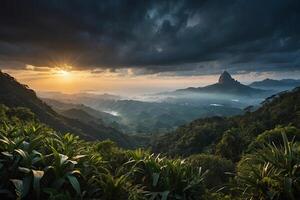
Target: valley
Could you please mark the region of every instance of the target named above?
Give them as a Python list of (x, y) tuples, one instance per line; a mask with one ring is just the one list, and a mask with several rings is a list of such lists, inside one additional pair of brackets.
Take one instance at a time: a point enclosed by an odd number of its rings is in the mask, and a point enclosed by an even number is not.
[[(41, 97), (48, 97), (43, 100), (64, 116), (71, 117), (69, 116), (80, 118), (80, 112), (84, 111), (86, 116), (90, 111), (94, 118), (89, 121), (102, 121), (106, 124), (115, 128), (127, 134), (136, 135), (156, 135), (168, 132), (173, 131), (179, 126), (183, 125), (196, 119), (215, 116), (230, 116), (244, 113), (243, 109), (249, 106), (258, 106), (263, 99), (275, 92), (271, 90), (258, 90), (241, 84), (232, 78), (228, 72), (224, 72), (220, 77), (219, 83), (205, 87), (206, 89), (191, 89), (191, 88), (156, 94), (149, 94), (142, 99), (145, 101), (139, 100), (131, 100), (130, 98), (111, 95), (78, 94), (69, 95), (60, 93), (41, 93)], [(144, 100), (151, 97), (152, 101), (146, 101)], [(249, 99), (248, 94), (251, 94), (251, 99)], [(73, 109), (71, 113), (69, 109)], [(157, 99), (155, 102), (153, 99)]]
[[(183, 199), (185, 195), (192, 199), (199, 195), (208, 200), (243, 197), (235, 187), (248, 188), (247, 195), (252, 196), (256, 186), (253, 182), (260, 180), (252, 175), (252, 170), (263, 170), (260, 165), (253, 166), (252, 162), (260, 162), (265, 165), (266, 156), (270, 159), (275, 159), (279, 156), (286, 157), (285, 150), (279, 149), (278, 145), (285, 144), (284, 148), (289, 148), (293, 156), (288, 159), (296, 159), (300, 152), (293, 147), (300, 141), (300, 91), (299, 87), (269, 97), (253, 110), (229, 107), (219, 104), (212, 104), (210, 109), (199, 104), (187, 105), (181, 103), (153, 102), (145, 102), (133, 100), (105, 99), (90, 95), (88, 99), (81, 97), (86, 101), (78, 100), (73, 103), (71, 98), (55, 100), (47, 98), (39, 99), (33, 90), (18, 82), (11, 76), (1, 72), (0, 77), (0, 123), (1, 163), (0, 168), (4, 169), (0, 173), (6, 176), (0, 183), (26, 184), (28, 175), (22, 180), (10, 178), (9, 171), (15, 170), (27, 173), (31, 172), (36, 180), (38, 176), (44, 179), (42, 183), (38, 182), (33, 188), (56, 184), (55, 179), (61, 180), (62, 184), (55, 189), (61, 196), (64, 186), (76, 191), (75, 196), (99, 196), (103, 198), (112, 200), (116, 198), (129, 199), (132, 194), (143, 198), (145, 194), (159, 198), (167, 194), (173, 200), (173, 194)], [(283, 160), (278, 160), (272, 166), (278, 170), (285, 170), (285, 166), (280, 165)], [(50, 169), (58, 170), (65, 169), (53, 179), (46, 178), (53, 173)], [(229, 183), (234, 184), (230, 191), (223, 189), (212, 191), (215, 187), (220, 188)], [(276, 184), (280, 184), (283, 175), (270, 172), (272, 176), (277, 176)], [(16, 169), (9, 169), (10, 162), (16, 162), (20, 167)], [(94, 174), (103, 182), (90, 183), (85, 181), (95, 179)], [(23, 186), (14, 186), (23, 188), (21, 195), (31, 196)], [(170, 179), (175, 174), (178, 182), (174, 186)], [(4, 196), (8, 198), (15, 196), (8, 189)], [(109, 181), (116, 184), (121, 180), (120, 187), (107, 185)], [(144, 186), (143, 190), (136, 192), (140, 183)], [(278, 155), (269, 155), (268, 147), (272, 153), (276, 150)], [(113, 115), (104, 110), (109, 110), (121, 114)], [(127, 115), (127, 124), (123, 120), (122, 115)], [(98, 187), (102, 188), (101, 192), (94, 194)], [(113, 188), (119, 193), (113, 193), (108, 192)], [(151, 185), (145, 178), (156, 182)], [(275, 146), (264, 147), (268, 142)], [(23, 164), (19, 159), (33, 164)], [(259, 192), (261, 196), (266, 195), (263, 190)], [(43, 155), (47, 156), (47, 160), (42, 161)], [(201, 166), (200, 171), (196, 172), (197, 166)], [(76, 134), (64, 133), (68, 130)], [(58, 166), (50, 166), (54, 161)], [(165, 171), (164, 168), (177, 171)], [(47, 197), (47, 193), (43, 193), (42, 197)], [(129, 182), (135, 186), (128, 187)], [(155, 170), (154, 174), (147, 170)], [(81, 190), (85, 190), (85, 194), (81, 194)], [(155, 119), (155, 125), (150, 119)], [(178, 118), (183, 121), (177, 123)], [(140, 180), (139, 175), (145, 177)], [(180, 187), (189, 187), (185, 189)]]
[(300, 200), (300, 0), (233, 0), (229, 1), (209, 0), (166, 0), (162, 1), (114, 0), (101, 1), (97, 0), (0, 0), (0, 200)]

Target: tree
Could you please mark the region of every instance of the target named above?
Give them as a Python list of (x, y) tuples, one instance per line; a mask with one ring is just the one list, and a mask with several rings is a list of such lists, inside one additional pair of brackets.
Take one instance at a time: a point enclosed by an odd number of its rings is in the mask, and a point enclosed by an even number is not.
[(227, 131), (226, 131), (222, 137), (222, 138), (218, 144), (216, 146), (216, 155), (218, 155), (225, 158), (233, 161), (234, 162), (238, 161), (240, 159), (240, 155), (241, 155), (245, 147), (245, 140), (241, 135), (239, 131), (239, 129), (231, 129)]

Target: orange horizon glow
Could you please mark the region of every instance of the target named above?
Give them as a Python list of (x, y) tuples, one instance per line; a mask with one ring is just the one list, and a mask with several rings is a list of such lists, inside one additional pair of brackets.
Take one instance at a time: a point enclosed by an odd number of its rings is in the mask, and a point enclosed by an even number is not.
[[(125, 95), (130, 95), (133, 93), (138, 94), (152, 93), (172, 90), (189, 87), (199, 87), (215, 83), (218, 79), (218, 75), (179, 76), (164, 76), (155, 74), (149, 75), (132, 75), (132, 69), (123, 69), (127, 73), (120, 74), (107, 70), (100, 73), (94, 73), (90, 70), (74, 70), (71, 66), (65, 65), (58, 67), (49, 68), (46, 70), (42, 70), (29, 65), (25, 69), (21, 70), (6, 69), (8, 70), (2, 70), (14, 77), (20, 82), (27, 85), (31, 88), (37, 91), (56, 91), (66, 93), (76, 93), (84, 91), (94, 91), (106, 93), (111, 93)], [(234, 75), (233, 77), (240, 81), (254, 80), (262, 79), (273, 76), (270, 74), (263, 74), (259, 76), (256, 73), (250, 74)]]
[(175, 76), (165, 77), (154, 75), (142, 75), (138, 76), (130, 75), (130, 70), (128, 70), (129, 75), (121, 75), (107, 71), (99, 74), (94, 74), (90, 71), (81, 71), (56, 68), (54, 68), (47, 71), (21, 70), (4, 70), (4, 72), (8, 73), (22, 83), (37, 91), (57, 91), (65, 93), (77, 93), (77, 92), (90, 90), (102, 92), (115, 93), (120, 93), (124, 94), (132, 92), (144, 93), (170, 90), (181, 87), (198, 86), (206, 85), (212, 83), (218, 79), (214, 76), (198, 76), (186, 78), (186, 77)]

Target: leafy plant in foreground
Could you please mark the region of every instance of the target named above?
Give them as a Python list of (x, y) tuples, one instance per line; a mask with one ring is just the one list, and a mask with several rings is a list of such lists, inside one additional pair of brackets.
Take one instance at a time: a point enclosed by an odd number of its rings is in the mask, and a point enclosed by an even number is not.
[(259, 149), (255, 153), (245, 156), (240, 162), (238, 166), (238, 171), (237, 178), (238, 188), (246, 199), (254, 199), (265, 200), (269, 199), (274, 200), (284, 199), (289, 200), (295, 200), (300, 198), (300, 146), (292, 140), (290, 143), (285, 133), (282, 134), (283, 145), (267, 144), (265, 148)]
[(154, 154), (151, 154), (138, 159), (138, 155), (127, 163), (132, 169), (132, 177), (137, 184), (144, 185), (150, 199), (197, 199), (201, 197), (204, 193), (203, 181), (206, 173), (201, 172), (201, 167), (194, 167), (192, 166), (184, 160), (176, 159), (171, 160), (166, 158), (159, 155), (155, 156)]

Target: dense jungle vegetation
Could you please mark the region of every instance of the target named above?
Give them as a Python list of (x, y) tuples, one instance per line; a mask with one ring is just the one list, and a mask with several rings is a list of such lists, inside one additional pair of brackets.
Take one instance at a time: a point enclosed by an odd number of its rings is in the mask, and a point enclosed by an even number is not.
[[(246, 134), (223, 119), (215, 118), (206, 119), (206, 130), (214, 130), (215, 135), (223, 133), (212, 151), (207, 149), (186, 157), (171, 155), (152, 154), (150, 150), (128, 150), (120, 148), (114, 143), (110, 141), (87, 142), (70, 133), (60, 134), (38, 121), (35, 115), (28, 109), (20, 107), (11, 109), (1, 104), (0, 111), (0, 177), (0, 196), (4, 199), (134, 199), (202, 199), (206, 200), (219, 199), (287, 199), (294, 200), (300, 198), (300, 147), (299, 143), (300, 131), (295, 124), (299, 119), (299, 107), (295, 101), (299, 99), (299, 90), (295, 90), (291, 93), (287, 93), (272, 99), (255, 112), (245, 114), (244, 118), (238, 117), (232, 119), (242, 119), (239, 124), (245, 127), (261, 122), (260, 126), (252, 128), (253, 132)], [(288, 114), (285, 118), (277, 116), (278, 112)], [(276, 124), (276, 120), (281, 120), (281, 126), (271, 127)], [(264, 117), (273, 117), (271, 118), (260, 118), (259, 112), (265, 113)], [(200, 127), (199, 133), (205, 133), (204, 128)], [(224, 126), (229, 130), (219, 128), (220, 124)], [(290, 124), (282, 125), (289, 120)]]
[[(196, 120), (186, 125), (180, 127), (174, 132), (155, 138), (147, 149), (140, 149), (130, 150), (126, 148), (134, 146), (133, 140), (118, 132), (105, 132), (105, 127), (101, 127), (101, 131), (75, 120), (68, 120), (58, 114), (37, 97), (33, 91), (15, 81), (11, 76), (3, 74), (1, 78), (0, 115), (0, 199), (71, 199), (138, 200), (142, 199), (161, 200), (198, 200), (244, 199), (263, 200), (295, 200), (300, 198), (300, 147), (299, 143), (300, 135), (300, 89), (296, 88), (292, 91), (273, 96), (265, 100), (260, 108), (253, 112), (249, 107), (243, 115), (231, 117), (214, 117)], [(91, 141), (90, 134), (96, 138)], [(70, 128), (63, 129), (64, 124)], [(117, 138), (115, 143), (106, 138), (113, 140)]]
[(291, 125), (300, 128), (300, 88), (295, 88), (293, 91), (281, 93), (270, 97), (261, 103), (262, 104), (260, 108), (253, 112), (249, 111), (252, 108), (247, 108), (244, 114), (231, 117), (216, 117), (200, 119), (194, 121), (186, 125), (180, 127), (175, 131), (157, 138), (153, 143), (153, 150), (156, 152), (166, 152), (170, 155), (178, 155), (187, 156), (203, 152), (219, 155), (235, 162), (238, 161), (243, 153), (248, 151), (251, 144), (258, 136), (266, 131), (273, 129), (279, 126), (286, 126)]

